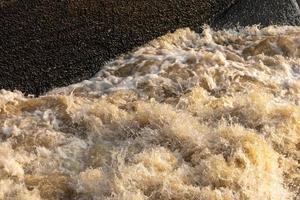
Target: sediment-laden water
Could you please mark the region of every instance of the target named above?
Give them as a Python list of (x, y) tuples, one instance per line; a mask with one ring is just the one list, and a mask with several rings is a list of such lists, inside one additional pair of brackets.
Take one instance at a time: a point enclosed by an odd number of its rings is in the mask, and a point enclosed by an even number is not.
[(20, 92), (0, 91), (0, 199), (28, 200), (43, 199), (67, 199), (154, 200), (215, 200), (266, 200), (300, 199), (300, 34), (300, 27), (269, 27), (261, 29), (254, 26), (238, 30), (214, 31), (206, 26), (202, 34), (198, 34), (188, 29), (182, 29), (157, 39), (109, 63), (93, 78), (67, 87), (54, 89), (45, 95), (37, 98), (24, 97)]

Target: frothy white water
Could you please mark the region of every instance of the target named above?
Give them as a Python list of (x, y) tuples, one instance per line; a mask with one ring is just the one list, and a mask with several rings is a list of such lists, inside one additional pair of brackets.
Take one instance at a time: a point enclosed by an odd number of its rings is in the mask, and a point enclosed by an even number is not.
[(93, 78), (67, 87), (54, 89), (45, 95), (38, 98), (26, 98), (19, 92), (0, 91), (0, 199), (159, 199), (295, 199), (299, 198), (300, 192), (299, 159), (300, 155), (300, 98), (299, 94), (300, 52), (300, 27), (268, 27), (261, 30), (254, 26), (238, 30), (213, 31), (207, 26), (201, 36), (188, 29), (182, 29), (153, 41), (148, 44), (110, 62)]

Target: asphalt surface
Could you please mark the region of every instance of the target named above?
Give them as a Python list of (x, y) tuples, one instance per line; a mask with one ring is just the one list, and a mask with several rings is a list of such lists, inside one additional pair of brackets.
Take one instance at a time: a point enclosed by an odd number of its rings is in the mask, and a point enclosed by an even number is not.
[(63, 0), (0, 0), (0, 88), (21, 90), (27, 94), (41, 94), (52, 88), (71, 84), (91, 77), (100, 70), (105, 62), (170, 31), (184, 27), (190, 27), (200, 33), (202, 24), (206, 23), (218, 28), (234, 26), (238, 23), (245, 25), (261, 23), (262, 25), (275, 24), (291, 24), (295, 25), (300, 23), (299, 18), (296, 14), (300, 13), (297, 0), (169, 0)]

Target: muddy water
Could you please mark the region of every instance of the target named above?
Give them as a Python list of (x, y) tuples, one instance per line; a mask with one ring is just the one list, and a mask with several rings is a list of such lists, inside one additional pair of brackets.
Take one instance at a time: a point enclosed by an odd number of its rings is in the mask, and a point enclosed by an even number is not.
[(93, 78), (64, 88), (58, 88), (39, 98), (24, 97), (20, 92), (0, 91), (0, 199), (102, 199), (134, 200), (151, 199), (194, 199), (212, 200), (217, 199), (246, 199), (250, 200), (265, 199), (275, 200), (290, 199), (300, 199), (300, 173), (299, 169), (300, 151), (300, 27), (269, 27), (261, 29), (254, 26), (241, 29), (214, 32), (207, 26), (202, 34), (197, 34), (188, 29), (182, 29), (162, 37), (119, 58), (110, 62)]

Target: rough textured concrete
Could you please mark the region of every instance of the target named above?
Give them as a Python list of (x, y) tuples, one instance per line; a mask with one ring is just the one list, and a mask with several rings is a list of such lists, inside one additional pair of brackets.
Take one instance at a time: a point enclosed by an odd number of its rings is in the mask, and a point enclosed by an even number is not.
[(152, 39), (181, 27), (190, 27), (199, 32), (203, 23), (207, 23), (219, 28), (235, 26), (238, 22), (242, 26), (260, 23), (264, 25), (275, 24), (300, 24), (298, 0), (171, 0), (59, 0), (0, 0), (0, 88), (21, 90), (27, 93), (40, 94), (54, 87), (66, 85), (91, 77), (100, 69), (104, 62), (147, 42)]
[(201, 32), (201, 26), (204, 22), (209, 23), (219, 13), (230, 6), (233, 0), (124, 0), (64, 0), (60, 1), (54, 0), (16, 0), (6, 1), (0, 0), (2, 5), (0, 12), (0, 44), (1, 49), (0, 64), (1, 71), (0, 82), (0, 88), (21, 90), (27, 93), (40, 94), (54, 87), (66, 85), (91, 77), (100, 69), (104, 62), (122, 53), (130, 50), (168, 32), (181, 27), (190, 27)]
[(231, 5), (231, 7), (221, 14), (217, 16), (213, 23), (214, 26), (221, 28), (225, 28), (232, 27), (238, 24), (241, 26), (244, 26), (256, 24), (261, 24), (262, 26), (273, 25), (300, 25), (300, 10), (299, 6), (300, 0), (240, 0), (235, 3)]

